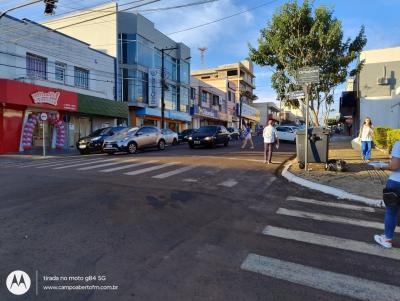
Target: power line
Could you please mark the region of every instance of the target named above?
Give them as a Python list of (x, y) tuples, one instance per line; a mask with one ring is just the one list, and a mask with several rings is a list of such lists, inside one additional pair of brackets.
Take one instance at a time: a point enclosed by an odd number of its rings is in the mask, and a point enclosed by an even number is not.
[(205, 23), (195, 26), (177, 31), (166, 34), (168, 35), (172, 35), (188, 31), (202, 27), (209, 25), (228, 19), (242, 14), (268, 5), (276, 2), (280, 0), (273, 0), (266, 3), (241, 11), (231, 15), (218, 19)]
[(210, 3), (219, 1), (221, 0), (205, 0), (207, 1), (203, 1), (192, 3), (184, 4), (176, 6), (166, 7), (149, 9), (141, 10), (138, 11), (140, 12), (155, 12), (168, 10), (180, 8), (185, 8), (198, 5)]

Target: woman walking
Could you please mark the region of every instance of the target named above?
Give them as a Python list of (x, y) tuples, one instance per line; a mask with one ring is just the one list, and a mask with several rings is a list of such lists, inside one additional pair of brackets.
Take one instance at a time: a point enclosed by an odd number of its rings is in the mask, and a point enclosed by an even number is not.
[(371, 118), (367, 117), (366, 117), (363, 124), (360, 129), (359, 134), (359, 136), (358, 136), (361, 141), (362, 156), (363, 160), (369, 161), (371, 157), (372, 144), (373, 136), (373, 128)]
[(273, 148), (276, 143), (277, 148), (278, 146), (279, 148), (279, 141), (276, 129), (273, 126), (273, 120), (269, 120), (267, 125), (264, 129), (263, 131), (264, 147), (264, 163), (267, 164), (265, 163), (271, 164), (272, 162), (272, 158)]
[(252, 133), (250, 123), (248, 123), (245, 128), (244, 133), (244, 140), (241, 147), (243, 150), (246, 146), (248, 141), (249, 142), (250, 142), (251, 147), (249, 148), (254, 149), (254, 144), (252, 138)]
[(386, 192), (389, 191), (394, 201), (389, 203), (385, 201), (386, 208), (384, 222), (384, 234), (380, 235), (375, 235), (374, 239), (377, 243), (386, 248), (392, 248), (392, 241), (397, 223), (399, 213), (400, 209), (400, 140), (398, 140), (393, 147), (391, 159), (388, 169), (392, 171), (387, 182), (386, 187)]

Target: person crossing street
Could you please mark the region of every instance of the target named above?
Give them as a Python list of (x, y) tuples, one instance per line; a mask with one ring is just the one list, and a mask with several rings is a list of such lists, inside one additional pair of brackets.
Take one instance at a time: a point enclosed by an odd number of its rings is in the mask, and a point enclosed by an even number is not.
[(250, 149), (254, 149), (254, 144), (252, 138), (252, 131), (251, 127), (249, 123), (247, 123), (243, 134), (244, 138), (241, 149), (242, 148), (243, 150), (246, 146), (249, 141), (250, 144)]
[(269, 120), (267, 125), (264, 129), (263, 131), (264, 147), (264, 161), (265, 165), (266, 163), (271, 164), (272, 160), (273, 148), (275, 144), (278, 149), (279, 145), (279, 140), (276, 129), (273, 126), (273, 120)]

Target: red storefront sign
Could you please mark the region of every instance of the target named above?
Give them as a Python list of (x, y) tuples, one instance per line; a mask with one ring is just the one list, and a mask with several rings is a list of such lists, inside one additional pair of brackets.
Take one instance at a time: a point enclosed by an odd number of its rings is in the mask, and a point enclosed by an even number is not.
[(0, 103), (3, 103), (17, 105), (21, 105), (59, 111), (77, 111), (78, 98), (76, 93), (67, 91), (20, 82), (11, 80), (0, 79)]

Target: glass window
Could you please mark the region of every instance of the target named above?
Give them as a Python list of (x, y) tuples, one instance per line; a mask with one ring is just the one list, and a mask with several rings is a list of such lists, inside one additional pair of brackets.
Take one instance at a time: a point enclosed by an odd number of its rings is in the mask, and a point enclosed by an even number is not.
[(119, 36), (119, 40), (118, 55), (120, 63), (127, 64), (136, 64), (137, 62), (137, 42), (136, 35), (134, 34), (120, 34)]
[(213, 105), (215, 106), (219, 105), (219, 96), (217, 95), (213, 95)]
[(166, 54), (164, 54), (164, 62), (165, 66), (166, 74), (167, 79), (174, 80), (172, 81), (177, 81), (177, 60)]
[(137, 46), (138, 58), (137, 62), (138, 64), (146, 67), (151, 68), (153, 67), (153, 51), (154, 47), (152, 43), (149, 41), (138, 35), (137, 36)]
[(202, 102), (207, 102), (208, 98), (208, 93), (206, 91), (202, 91), (201, 98)]
[(180, 82), (185, 84), (189, 84), (189, 64), (186, 62), (182, 60), (180, 62)]
[(227, 72), (227, 76), (237, 76), (238, 75), (238, 71), (236, 70), (228, 70)]
[(138, 70), (132, 69), (123, 69), (122, 73), (123, 79), (123, 100), (129, 102), (133, 102), (148, 103), (148, 74), (144, 72)]
[(190, 98), (191, 100), (195, 100), (196, 96), (196, 89), (194, 88), (190, 88)]
[(35, 54), (27, 53), (26, 58), (26, 62), (27, 76), (30, 77), (42, 79), (47, 79), (47, 58), (36, 55)]
[(177, 110), (177, 98), (178, 94), (177, 87), (173, 85), (169, 85), (168, 89), (169, 90), (165, 91), (165, 108), (171, 110)]
[(162, 56), (161, 51), (158, 49), (154, 49), (154, 67), (160, 69), (161, 69), (162, 61), (161, 62)]
[(188, 112), (189, 110), (189, 89), (184, 87), (180, 87), (180, 111), (183, 112)]
[(63, 63), (59, 62), (56, 62), (55, 65), (55, 79), (58, 81), (65, 83), (66, 79), (66, 71), (67, 65)]
[(90, 88), (89, 87), (89, 70), (77, 67), (74, 67), (74, 74), (75, 82), (75, 86), (78, 87), (86, 89)]

